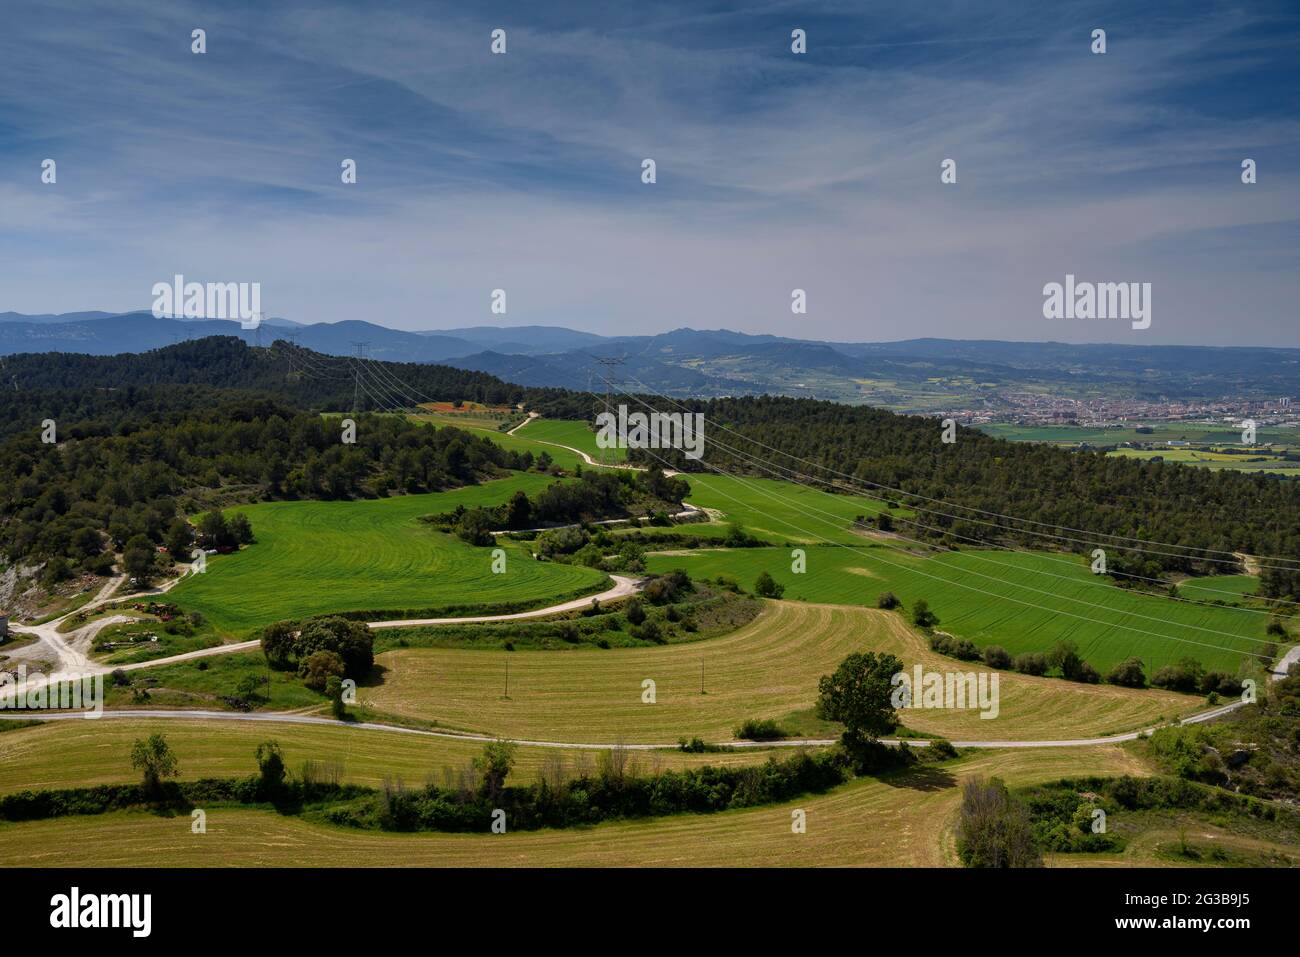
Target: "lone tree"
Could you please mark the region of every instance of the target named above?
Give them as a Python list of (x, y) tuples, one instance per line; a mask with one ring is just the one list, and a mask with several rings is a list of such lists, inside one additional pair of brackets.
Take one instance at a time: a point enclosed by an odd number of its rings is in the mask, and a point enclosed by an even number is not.
[(487, 744), (480, 755), (473, 759), (473, 767), (482, 775), (482, 786), (484, 795), (494, 800), (498, 797), (513, 766), (515, 749), (513, 744), (506, 740), (497, 740)]
[(1049, 653), (1048, 658), (1050, 664), (1059, 669), (1063, 677), (1069, 680), (1080, 680), (1085, 663), (1079, 653), (1077, 644), (1073, 641), (1063, 640), (1057, 642)]
[(194, 539), (193, 531), (187, 522), (178, 518), (171, 523), (166, 534), (166, 544), (169, 552), (177, 562), (186, 562), (190, 560), (190, 555)]
[(846, 727), (841, 740), (848, 749), (858, 751), (898, 725), (891, 699), (893, 688), (891, 678), (904, 669), (901, 661), (892, 654), (852, 653), (839, 665), (833, 674), (823, 676), (819, 683), (819, 696), (816, 707), (818, 716), (824, 720), (838, 721)]
[(286, 770), (281, 751), (276, 741), (272, 740), (258, 744), (255, 755), (259, 767), (260, 777), (260, 788), (263, 794), (270, 795), (276, 794), (282, 788), (286, 775)]
[(154, 733), (146, 740), (136, 739), (133, 745), (131, 756), (132, 768), (142, 773), (142, 787), (148, 794), (157, 795), (162, 791), (162, 778), (173, 777), (178, 773), (178, 762), (170, 747), (161, 733)]
[(924, 599), (919, 599), (913, 604), (912, 615), (913, 623), (918, 627), (924, 629), (931, 628), (939, 623), (939, 618), (929, 609), (928, 602)]
[(332, 714), (339, 719), (343, 719), (346, 715), (346, 707), (343, 697), (343, 688), (342, 679), (335, 675), (329, 675), (325, 684), (325, 693), (331, 703)]
[(755, 586), (755, 594), (760, 597), (776, 599), (780, 599), (784, 592), (784, 585), (775, 581), (767, 571), (763, 571), (758, 577)]
[(123, 568), (130, 577), (137, 580), (140, 585), (147, 584), (153, 576), (155, 569), (155, 553), (151, 542), (145, 535), (135, 535), (127, 542), (123, 554)]

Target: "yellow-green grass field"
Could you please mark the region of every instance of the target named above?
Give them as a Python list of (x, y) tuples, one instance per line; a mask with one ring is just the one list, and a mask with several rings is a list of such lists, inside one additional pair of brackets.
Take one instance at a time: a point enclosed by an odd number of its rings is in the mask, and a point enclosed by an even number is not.
[(420, 521), (420, 516), (507, 501), (517, 489), (533, 495), (555, 479), (545, 475), (519, 472), (507, 478), (445, 492), (358, 501), (313, 501), (260, 503), (239, 508), (250, 520), (257, 542), (231, 555), (210, 557), (205, 574), (189, 577), (170, 592), (168, 597), (187, 611), (198, 611), (227, 635), (244, 635), (275, 620), (334, 612), (463, 608), (462, 614), (474, 614), (473, 605), (489, 613), (494, 605), (527, 603), (537, 605), (604, 588), (608, 580), (603, 573), (583, 567), (534, 561), (525, 548), (505, 542), (507, 573), (492, 574), (492, 549), (473, 547)]
[[(1016, 441), (1028, 441), (1058, 444), (1074, 444), (1085, 442), (1096, 445), (1116, 445), (1123, 442), (1162, 444), (1170, 440), (1209, 445), (1239, 445), (1242, 428), (1221, 423), (1195, 422), (1153, 422), (1149, 424), (1150, 432), (1137, 432), (1138, 425), (1107, 428), (1064, 425), (1040, 426), (1023, 426), (1007, 424), (987, 424), (976, 426), (979, 430), (994, 436)], [(1257, 430), (1257, 441), (1278, 446), (1296, 445), (1300, 441), (1300, 436), (1295, 428), (1277, 428), (1265, 426)]]
[[(589, 828), (482, 835), (450, 834), (397, 834), (347, 830), (261, 810), (219, 807), (208, 810), (206, 834), (191, 835), (189, 815), (167, 817), (145, 812), (124, 812), (0, 825), (0, 866), (136, 866), (186, 867), (209, 866), (533, 866), (954, 866), (952, 830), (962, 781), (971, 774), (1000, 776), (1013, 787), (1079, 775), (1144, 774), (1144, 765), (1123, 747), (1101, 746), (1089, 748), (978, 752), (941, 766), (924, 765), (881, 779), (859, 778), (823, 794), (806, 795), (782, 804), (709, 815), (688, 814), (643, 821), (608, 823)], [(806, 812), (807, 833), (791, 833), (792, 810)]]
[(536, 441), (528, 437), (529, 424), (513, 436), (498, 429), (496, 423), (481, 419), (460, 420), (453, 417), (421, 413), (405, 415), (409, 421), (431, 425), (437, 427), (451, 426), (479, 434), (508, 451), (530, 452), (537, 458), (544, 452), (549, 455), (556, 466), (571, 471), (584, 463), (579, 455), (566, 449)]
[[(939, 671), (984, 669), (938, 656), (895, 615), (868, 609), (774, 601), (755, 621), (727, 636), (697, 643), (633, 649), (530, 652), (448, 649), (399, 649), (379, 655), (376, 662), (386, 670), (380, 685), (359, 689), (360, 703), (375, 710), (459, 728), (529, 740), (593, 743), (666, 743), (697, 735), (708, 741), (731, 740), (733, 728), (746, 718), (783, 718), (814, 706), (819, 679), (853, 651), (887, 651), (897, 654), (909, 669), (915, 662)], [(1199, 710), (1200, 699), (1156, 690), (1139, 691), (1000, 672), (1000, 717), (981, 720), (977, 711), (910, 710), (904, 714), (904, 725), (915, 730), (965, 740), (1024, 740), (1085, 737), (1136, 730), (1148, 724)], [(655, 681), (655, 704), (642, 702), (644, 680)], [(507, 662), (509, 666), (509, 699), (503, 697)], [(702, 662), (706, 694), (700, 694)]]
[(1283, 450), (1274, 451), (1268, 450), (1255, 454), (1233, 454), (1182, 448), (1149, 450), (1131, 449), (1118, 449), (1108, 453), (1112, 456), (1150, 461), (1155, 459), (1215, 470), (1226, 470), (1292, 475), (1300, 473), (1300, 462), (1287, 460), (1282, 455)]
[[(280, 746), (289, 770), (295, 774), (306, 760), (341, 763), (341, 781), (378, 788), (386, 778), (419, 787), (431, 776), (439, 782), (444, 767), (461, 768), (485, 747), (482, 742), (345, 727), (200, 719), (111, 719), (53, 721), (0, 734), (0, 794), (29, 789), (84, 787), (138, 781), (139, 775), (129, 764), (132, 742), (162, 732), (177, 756), (180, 780), (188, 781), (206, 777), (246, 776), (257, 772), (254, 751), (259, 743), (274, 739)], [(726, 765), (765, 761), (771, 750), (747, 749), (730, 752), (689, 754), (674, 750), (627, 753), (642, 772), (707, 764)], [(517, 785), (535, 781), (544, 762), (559, 757), (570, 772), (596, 760), (596, 752), (519, 746), (510, 780)]]
[(515, 435), (538, 441), (554, 443), (583, 451), (598, 461), (621, 462), (626, 460), (626, 449), (600, 449), (597, 443), (597, 433), (584, 421), (535, 418), (522, 427)]
[(793, 573), (790, 548), (714, 550), (648, 556), (647, 567), (655, 573), (680, 568), (697, 579), (728, 575), (749, 589), (764, 570), (785, 587), (785, 598), (841, 604), (874, 605), (881, 592), (891, 591), (908, 606), (924, 598), (940, 619), (940, 629), (979, 645), (1001, 645), (1013, 654), (1047, 650), (1059, 640), (1076, 641), (1083, 657), (1103, 673), (1130, 655), (1142, 659), (1148, 676), (1161, 666), (1191, 656), (1209, 668), (1235, 673), (1244, 657), (1261, 653), (1270, 640), (1265, 631), (1269, 615), (1237, 608), (1193, 603), (1116, 587), (1089, 572), (1082, 560), (1056, 554), (971, 549), (918, 556), (876, 542), (861, 540), (855, 546), (805, 546), (806, 572)]

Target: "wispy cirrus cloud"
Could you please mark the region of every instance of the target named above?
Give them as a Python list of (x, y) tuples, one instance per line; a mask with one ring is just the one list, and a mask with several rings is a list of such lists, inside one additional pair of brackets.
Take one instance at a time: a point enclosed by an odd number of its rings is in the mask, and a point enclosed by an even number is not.
[[(488, 18), (447, 5), (150, 4), (51, 4), (18, 13), (0, 40), (0, 307), (28, 311), (144, 308), (159, 276), (260, 280), (270, 311), (303, 321), (362, 318), (415, 329), (486, 322), (489, 290), (510, 290), (510, 323), (558, 322), (599, 332), (654, 331), (687, 324), (790, 334), (789, 289), (807, 288), (811, 309), (797, 333), (845, 340), (934, 336), (1126, 341), (1131, 331), (1114, 325), (1050, 324), (1041, 318), (1041, 285), (1067, 273), (1154, 283), (1155, 323), (1141, 340), (1300, 345), (1294, 314), (1300, 197), (1294, 184), (1300, 152), (1293, 59), (1300, 23), (1282, 4), (1215, 8), (1191, 17), (1178, 4), (1135, 12), (1124, 5), (927, 5), (863, 12), (858, 4), (773, 5), (698, 13), (693, 5), (506, 5)], [(1242, 187), (1236, 167), (1244, 155), (1260, 161), (1260, 183)], [(487, 32), (507, 28), (510, 53), (491, 57)], [(789, 30), (808, 29), (809, 56), (790, 55)], [(39, 161), (58, 159), (59, 185), (40, 185)], [(1092, 27), (1108, 29), (1109, 53), (1088, 53)], [(957, 159), (958, 185), (939, 184), (939, 161)], [(640, 184), (640, 159), (656, 158), (660, 182)], [(355, 187), (338, 181), (344, 156), (360, 164)], [(189, 53), (192, 28), (208, 30), (208, 54)]]

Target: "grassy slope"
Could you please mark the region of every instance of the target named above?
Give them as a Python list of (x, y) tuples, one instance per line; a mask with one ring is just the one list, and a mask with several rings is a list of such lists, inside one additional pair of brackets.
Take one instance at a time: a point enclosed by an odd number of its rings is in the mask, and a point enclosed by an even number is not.
[(922, 597), (941, 618), (940, 628), (981, 645), (998, 644), (1015, 653), (1048, 649), (1058, 639), (1077, 641), (1083, 656), (1101, 671), (1134, 654), (1144, 661), (1149, 674), (1162, 665), (1190, 655), (1215, 668), (1235, 672), (1242, 657), (1263, 647), (1267, 617), (1229, 608), (1180, 602), (1119, 589), (1102, 583), (1081, 564), (1059, 561), (1063, 557), (992, 550), (971, 550), (922, 558), (860, 539), (856, 547), (807, 547), (807, 572), (792, 574), (790, 550), (781, 548), (733, 550), (650, 556), (647, 563), (652, 572), (680, 568), (699, 578), (730, 575), (749, 588), (763, 570), (786, 586), (785, 597), (841, 604), (873, 605), (881, 591), (892, 591), (908, 605)]
[[(388, 670), (380, 686), (359, 689), (360, 703), (378, 710), (489, 733), (536, 740), (644, 743), (670, 742), (697, 734), (709, 741), (728, 740), (739, 721), (752, 717), (779, 718), (813, 706), (818, 680), (854, 650), (882, 650), (897, 653), (909, 668), (916, 661), (936, 670), (970, 670), (934, 654), (893, 614), (867, 610), (782, 602), (731, 635), (695, 644), (609, 651), (518, 652), (448, 649), (404, 649), (384, 653), (377, 661)], [(1079, 737), (1132, 730), (1157, 719), (1196, 710), (1198, 699), (1163, 692), (1089, 686), (1001, 673), (1001, 717), (985, 721), (974, 711), (909, 711), (904, 720), (910, 728), (957, 738), (998, 740)], [(656, 704), (642, 703), (642, 680), (656, 681)], [(510, 666), (510, 699), (503, 698), (506, 661)], [(699, 694), (702, 657), (707, 695)]]
[(613, 449), (603, 450), (598, 447), (596, 434), (585, 421), (538, 418), (523, 426), (516, 435), (522, 438), (555, 443), (584, 451), (596, 460), (621, 461), (626, 460), (626, 449)]
[[(737, 478), (709, 473), (684, 475), (691, 487), (689, 501), (696, 505), (724, 513), (726, 520), (740, 522), (750, 534), (772, 541), (804, 543), (836, 542), (861, 544), (866, 540), (851, 530), (851, 524), (858, 515), (872, 516), (885, 509), (884, 503), (872, 497), (830, 493), (772, 479), (754, 478)], [(903, 507), (890, 512), (897, 517), (912, 517), (914, 513)], [(680, 530), (688, 532), (701, 528), (695, 525), (683, 525)]]
[[(410, 421), (425, 423), (438, 427), (453, 425), (468, 431), (480, 433), (505, 449), (518, 452), (529, 451), (536, 457), (545, 451), (558, 466), (570, 471), (582, 463), (580, 456), (565, 449), (535, 441), (529, 437), (536, 421), (528, 424), (519, 433), (511, 435), (499, 430), (496, 423), (484, 420), (450, 420), (445, 416), (418, 414), (409, 414), (405, 417)], [(578, 447), (583, 447), (573, 443), (562, 443)]]
[(533, 561), (525, 549), (507, 544), (507, 573), (491, 574), (491, 549), (470, 546), (417, 520), (422, 515), (506, 501), (517, 489), (533, 494), (554, 480), (541, 474), (516, 474), (509, 478), (451, 491), (364, 501), (262, 503), (241, 508), (251, 521), (258, 542), (232, 556), (212, 556), (206, 574), (189, 578), (173, 590), (168, 597), (189, 611), (198, 611), (224, 631), (238, 635), (282, 618), (349, 610), (421, 608), (480, 603), (539, 601), (582, 588), (599, 591), (606, 576), (590, 569)]
[[(821, 795), (808, 795), (786, 804), (709, 815), (683, 815), (643, 822), (603, 824), (596, 828), (483, 835), (407, 835), (343, 830), (259, 810), (214, 808), (207, 813), (207, 835), (191, 835), (189, 817), (166, 818), (146, 813), (115, 813), (89, 818), (68, 818), (0, 826), (0, 865), (62, 866), (71, 858), (86, 866), (452, 866), (934, 866), (954, 863), (951, 829), (963, 779), (971, 774), (1000, 775), (1014, 786), (1075, 774), (1143, 773), (1141, 765), (1127, 751), (1113, 746), (1060, 751), (983, 752), (942, 767), (927, 766), (886, 780), (859, 779)], [(807, 834), (791, 833), (791, 811), (797, 807), (807, 812)]]

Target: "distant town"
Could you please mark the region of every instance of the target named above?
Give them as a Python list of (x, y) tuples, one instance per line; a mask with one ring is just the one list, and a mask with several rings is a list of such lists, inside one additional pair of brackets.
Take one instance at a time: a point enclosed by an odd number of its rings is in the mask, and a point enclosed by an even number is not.
[(1300, 414), (1293, 405), (1292, 397), (1238, 399), (1226, 398), (1203, 402), (1181, 401), (1151, 401), (1129, 398), (1098, 397), (1086, 399), (1024, 391), (1008, 391), (997, 394), (999, 408), (990, 408), (988, 399), (978, 408), (962, 407), (940, 410), (939, 414), (970, 425), (1003, 424), (1026, 426), (1076, 426), (1088, 428), (1132, 428), (1139, 424), (1183, 422), (1237, 428), (1247, 421), (1254, 421), (1258, 429), (1300, 427)]

